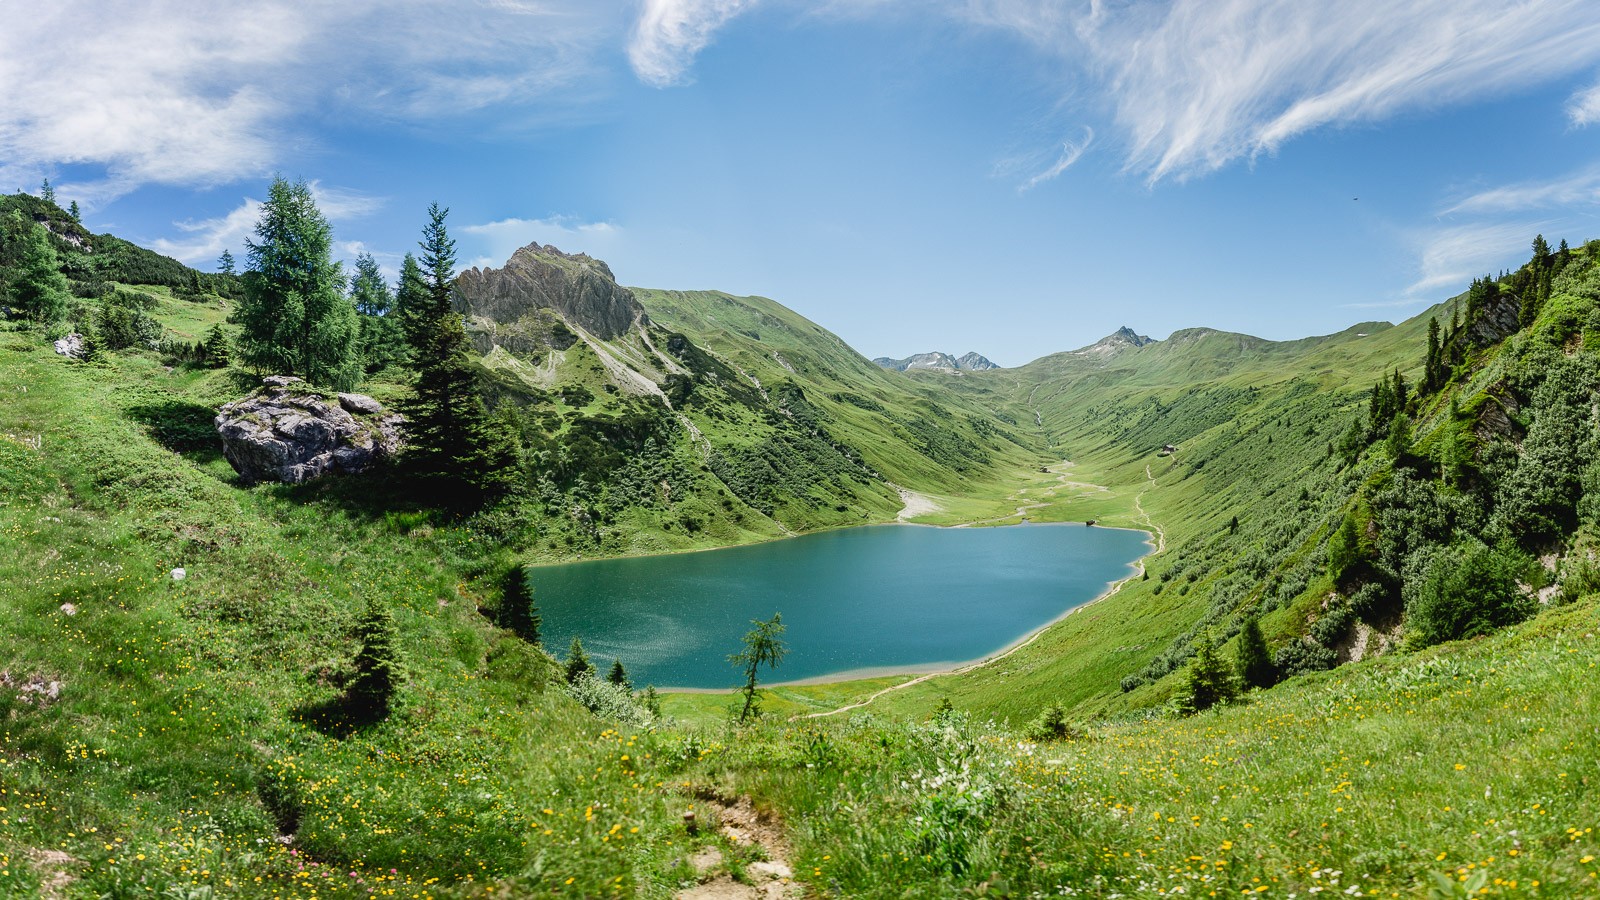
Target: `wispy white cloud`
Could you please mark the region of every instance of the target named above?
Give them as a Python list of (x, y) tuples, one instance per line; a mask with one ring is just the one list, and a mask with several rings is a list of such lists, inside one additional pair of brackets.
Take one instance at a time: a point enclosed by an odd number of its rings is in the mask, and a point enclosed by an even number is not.
[(1529, 181), (1480, 191), (1465, 198), (1444, 210), (1442, 215), (1467, 214), (1492, 214), (1540, 209), (1559, 209), (1600, 203), (1600, 166), (1595, 166), (1574, 174), (1547, 180)]
[(976, 24), (1001, 29), (1074, 64), (1062, 92), (1103, 96), (1125, 147), (1125, 168), (1152, 183), (1207, 174), (1231, 163), (1275, 152), (1290, 140), (1320, 128), (1378, 121), (1402, 113), (1498, 94), (1584, 70), (1600, 60), (1600, 5), (1584, 0), (1419, 0), (1398, 5), (1389, 0), (1345, 0), (1339, 3), (1308, 3), (1301, 0), (1178, 0), (1150, 3), (1069, 2), (1065, 0), (946, 0), (946, 12)]
[(1533, 235), (1547, 230), (1552, 223), (1546, 221), (1525, 220), (1510, 222), (1478, 223), (1434, 229), (1419, 236), (1419, 276), (1405, 291), (1412, 296), (1445, 290), (1453, 294), (1465, 288), (1471, 280), (1497, 265), (1509, 265), (1526, 258)]
[[(148, 241), (152, 249), (190, 264), (204, 266), (214, 262), (225, 249), (233, 252), (242, 267), (244, 261), (245, 241), (252, 236), (261, 214), (262, 201), (246, 197), (239, 205), (224, 215), (209, 219), (180, 221), (172, 224), (183, 235), (177, 238), (158, 238)], [(313, 181), (310, 186), (318, 209), (332, 224), (372, 214), (382, 207), (383, 199), (339, 188), (330, 188)], [(370, 252), (362, 242), (336, 243), (335, 250), (342, 251), (341, 258), (353, 260), (360, 252)]]
[(474, 239), (474, 249), (482, 251), (468, 265), (480, 267), (499, 267), (517, 250), (533, 242), (553, 245), (566, 252), (575, 253), (583, 252), (604, 260), (620, 247), (625, 233), (621, 227), (609, 222), (585, 222), (561, 215), (544, 218), (512, 218), (461, 227), (457, 231)]
[(1600, 82), (1576, 94), (1569, 100), (1567, 111), (1569, 118), (1573, 125), (1580, 127), (1586, 126), (1600, 121)]
[(693, 58), (710, 43), (716, 31), (739, 14), (754, 6), (758, 0), (644, 0), (642, 11), (635, 25), (628, 49), (628, 55), (634, 71), (643, 82), (658, 87), (666, 87), (683, 82)]
[[(260, 0), (247, 4), (219, 4), (195, 0), (136, 0), (110, 5), (90, 0), (0, 0), (0, 172), (0, 185), (34, 185), (63, 166), (86, 165), (104, 174), (73, 186), (73, 197), (97, 204), (146, 183), (205, 187), (269, 173), (287, 148), (307, 142), (313, 116), (416, 119), (500, 104), (560, 103), (562, 92), (596, 68), (597, 49), (618, 32), (623, 0), (528, 0), (348, 0), (333, 5), (300, 0)], [(439, 21), (454, 23), (447, 39), (441, 39)]]
[(1041, 184), (1056, 178), (1077, 162), (1088, 148), (1094, 139), (1093, 128), (1085, 127), (1083, 137), (1076, 141), (1063, 141), (1059, 154), (1054, 162), (1046, 168), (1030, 176), (1018, 186), (1018, 193), (1025, 193)]

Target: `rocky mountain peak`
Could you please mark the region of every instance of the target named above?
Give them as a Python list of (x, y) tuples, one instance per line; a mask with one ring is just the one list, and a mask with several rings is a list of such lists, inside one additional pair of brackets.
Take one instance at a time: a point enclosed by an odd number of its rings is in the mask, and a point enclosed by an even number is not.
[(552, 312), (567, 324), (605, 340), (616, 340), (645, 316), (644, 310), (631, 291), (619, 285), (608, 265), (585, 254), (570, 254), (535, 242), (517, 250), (503, 268), (469, 269), (459, 275), (456, 284), (456, 302), (472, 329), (494, 331), (497, 325), (511, 325), (529, 319), (549, 319)]
[(914, 355), (901, 359), (883, 357), (877, 358), (872, 361), (881, 367), (898, 371), (919, 370), (975, 371), (1001, 368), (977, 352), (969, 352), (958, 358), (940, 351), (933, 351)]
[(1157, 342), (1153, 338), (1139, 334), (1127, 326), (1122, 326), (1116, 331), (1093, 344), (1073, 352), (1083, 355), (1101, 357), (1108, 357), (1130, 348), (1140, 348)]

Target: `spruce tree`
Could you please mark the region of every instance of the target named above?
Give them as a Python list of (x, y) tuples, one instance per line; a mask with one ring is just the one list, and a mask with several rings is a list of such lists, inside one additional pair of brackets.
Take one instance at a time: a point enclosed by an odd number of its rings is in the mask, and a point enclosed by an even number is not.
[(203, 358), (207, 366), (214, 368), (226, 368), (230, 363), (232, 352), (232, 342), (220, 324), (212, 327), (208, 332), (202, 345)]
[(356, 271), (350, 282), (350, 298), (358, 313), (365, 316), (383, 316), (389, 312), (392, 302), (390, 290), (373, 256), (369, 253), (360, 253), (356, 261)]
[(1181, 699), (1184, 707), (1191, 712), (1199, 712), (1232, 699), (1238, 694), (1233, 672), (1217, 651), (1211, 635), (1208, 631), (1197, 640), (1194, 656), (1189, 665), (1186, 683)]
[(1270, 687), (1276, 681), (1276, 674), (1257, 617), (1252, 615), (1246, 618), (1241, 629), (1237, 646), (1237, 673), (1241, 682), (1249, 687), (1260, 688)]
[(422, 243), (421, 279), (426, 291), (413, 322), (408, 322), (416, 372), (413, 398), (406, 404), (408, 448), (405, 459), (412, 473), (438, 490), (440, 496), (474, 500), (510, 483), (518, 453), (508, 434), (492, 428), (472, 365), (462, 316), (453, 309), (454, 241), (449, 238), (444, 223), (448, 210), (432, 204)]
[(362, 253), (356, 261), (356, 273), (350, 284), (350, 299), (360, 315), (359, 354), (368, 373), (375, 373), (393, 365), (403, 364), (410, 356), (399, 315), (394, 314), (394, 298), (374, 258), (370, 254)]
[(71, 218), (74, 222), (81, 222), (81, 217), (80, 208), (77, 201), (71, 201), (68, 211)]
[(376, 600), (369, 598), (357, 626), (356, 635), (360, 645), (353, 663), (354, 674), (345, 694), (345, 708), (357, 722), (377, 722), (388, 716), (401, 679), (397, 658), (396, 637), (393, 623), (387, 612)]
[(528, 643), (538, 645), (541, 641), (540, 629), (542, 621), (527, 574), (526, 566), (514, 565), (502, 581), (500, 616), (500, 624), (512, 631)]
[(218, 260), (218, 269), (222, 274), (231, 275), (236, 275), (236, 265), (235, 260), (230, 250), (224, 249)]
[(44, 178), (41, 187), (40, 198), (49, 203), (55, 203), (56, 197), (54, 189), (48, 178)]
[(632, 684), (620, 659), (615, 659), (613, 665), (608, 673), (607, 680), (611, 683), (622, 687), (630, 691), (632, 690)]
[(23, 220), (19, 211), (13, 211), (10, 231), (17, 236), (14, 266), (9, 285), (11, 300), (30, 320), (42, 325), (54, 324), (65, 316), (70, 295), (68, 281), (60, 271), (58, 258), (44, 226)]
[(273, 183), (255, 230), (257, 241), (247, 241), (249, 267), (244, 277), (244, 296), (235, 312), (242, 329), (237, 348), (242, 362), (259, 371), (298, 375), (310, 383), (345, 391), (355, 386), (361, 372), (355, 346), (358, 327), (356, 311), (343, 294), (340, 266), (331, 259), (331, 227), (317, 208), (309, 186), (303, 180), (292, 184), (279, 177)]
[(582, 647), (581, 640), (575, 636), (569, 648), (565, 665), (565, 676), (568, 684), (575, 684), (583, 678), (595, 674), (595, 668)]
[(428, 291), (421, 268), (413, 254), (407, 252), (402, 263), (393, 303), (394, 312), (398, 317), (406, 342), (414, 348), (421, 339), (420, 333), (428, 298)]

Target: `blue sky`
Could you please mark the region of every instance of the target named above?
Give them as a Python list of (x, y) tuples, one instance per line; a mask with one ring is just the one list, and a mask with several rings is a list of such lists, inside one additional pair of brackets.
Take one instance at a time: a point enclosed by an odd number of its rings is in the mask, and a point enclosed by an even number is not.
[(334, 5), (264, 0), (246, 4), (143, 0), (119, 3), (0, 1), (0, 186), (32, 189), (49, 176), (63, 201), (79, 200), (91, 229), (116, 232), (206, 268), (226, 246), (239, 256), (273, 173), (313, 181), (346, 258), (366, 249), (392, 270), (417, 238), (428, 202), (447, 204), (463, 265), (496, 265), (531, 239), (606, 258), (624, 284), (765, 294), (801, 312), (871, 356), (974, 349), (1007, 366), (1090, 342), (1124, 324), (1159, 337), (1198, 324), (1286, 340), (1373, 319), (1400, 320), (1461, 289), (1474, 274), (1523, 262), (1534, 232), (1578, 242), (1600, 236), (1600, 8), (1591, 0), (1434, 0), (1083, 2), (1056, 0), (349, 0)]

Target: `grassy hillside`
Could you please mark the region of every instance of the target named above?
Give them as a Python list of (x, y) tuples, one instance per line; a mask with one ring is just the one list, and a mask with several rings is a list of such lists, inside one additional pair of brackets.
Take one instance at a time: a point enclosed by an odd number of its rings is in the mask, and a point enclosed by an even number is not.
[[(184, 350), (227, 319), (227, 290), (150, 258), (91, 290), (159, 324), (161, 339), (74, 362), (50, 352), (48, 331), (16, 320), (0, 326), (0, 721), (0, 895), (77, 897), (670, 896), (716, 874), (731, 891), (763, 855), (783, 855), (807, 896), (1166, 896), (1176, 893), (1584, 896), (1598, 893), (1594, 674), (1600, 576), (1590, 560), (1600, 493), (1592, 399), (1600, 382), (1600, 246), (1464, 297), (1465, 320), (1430, 354), (1426, 318), (1282, 345), (1202, 330), (1104, 356), (1057, 355), (1018, 370), (961, 374), (885, 372), (777, 303), (710, 293), (640, 292), (657, 327), (629, 347), (575, 345), (547, 383), (491, 356), (484, 369), (504, 421), (521, 422), (532, 470), (556, 474), (470, 514), (420, 507), (393, 471), (299, 486), (241, 486), (214, 443), (213, 410), (255, 383), (248, 373), (197, 362)], [(732, 726), (722, 697), (668, 698), (663, 720), (632, 702), (567, 691), (558, 660), (497, 625), (505, 575), (517, 562), (712, 545), (895, 515), (894, 483), (935, 497), (938, 520), (1092, 519), (1157, 531), (1162, 545), (1142, 579), (1059, 623), (1007, 659), (955, 676), (776, 689), (761, 722)], [(1196, 641), (1211, 633), (1229, 659), (1241, 620), (1259, 615), (1271, 649), (1362, 661), (1300, 675), (1191, 718), (1174, 716)], [(366, 724), (337, 717), (369, 604), (391, 620), (403, 678), (393, 715)], [(1445, 621), (1449, 601), (1483, 597), (1448, 577), (1457, 559), (1504, 588), (1520, 622), (1417, 642), (1395, 624)], [(672, 407), (612, 395), (603, 352), (683, 368)], [(747, 796), (788, 843), (740, 844), (710, 826)], [(1382, 422), (1372, 386), (1399, 366), (1414, 386)], [(806, 459), (800, 486), (750, 477), (756, 459)], [(1406, 652), (1356, 653), (1361, 629), (1407, 644)], [(403, 373), (384, 372), (366, 388), (388, 403), (404, 394)], [(1052, 703), (1064, 709), (1053, 735), (1028, 725)], [(1510, 331), (1485, 339), (1480, 325), (1510, 310)], [(785, 720), (866, 702), (835, 716)]]

